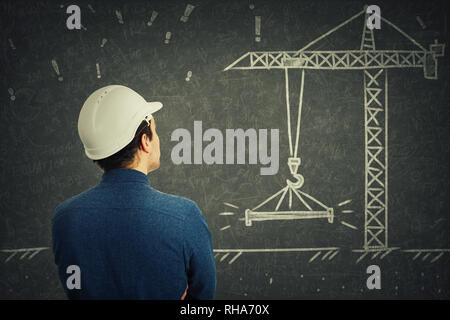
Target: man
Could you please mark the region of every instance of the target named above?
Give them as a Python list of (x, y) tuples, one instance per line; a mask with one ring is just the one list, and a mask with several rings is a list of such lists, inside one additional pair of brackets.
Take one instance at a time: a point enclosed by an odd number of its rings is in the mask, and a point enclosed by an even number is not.
[[(59, 204), (54, 212), (52, 222), (53, 251), (62, 284), (70, 299), (213, 299), (216, 286), (215, 266), (210, 233), (206, 221), (196, 203), (185, 198), (162, 193), (152, 188), (147, 177), (148, 173), (158, 168), (160, 164), (160, 146), (153, 114), (163, 107), (160, 102), (148, 102), (134, 91), (124, 86), (113, 85), (99, 89), (88, 97), (79, 113), (78, 130), (86, 155), (104, 170), (101, 180), (96, 186)], [(79, 269), (79, 275), (75, 274), (73, 265)]]

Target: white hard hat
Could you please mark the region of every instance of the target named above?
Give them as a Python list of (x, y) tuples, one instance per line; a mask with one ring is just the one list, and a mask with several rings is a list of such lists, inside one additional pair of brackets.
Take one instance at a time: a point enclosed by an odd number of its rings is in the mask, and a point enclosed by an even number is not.
[(162, 103), (158, 102), (148, 102), (141, 96), (130, 88), (119, 85), (110, 85), (97, 90), (89, 96), (83, 105), (78, 118), (78, 132), (88, 158), (95, 160), (103, 159), (114, 154), (131, 142), (135, 135), (137, 129), (143, 120), (152, 118), (152, 114), (162, 108)]

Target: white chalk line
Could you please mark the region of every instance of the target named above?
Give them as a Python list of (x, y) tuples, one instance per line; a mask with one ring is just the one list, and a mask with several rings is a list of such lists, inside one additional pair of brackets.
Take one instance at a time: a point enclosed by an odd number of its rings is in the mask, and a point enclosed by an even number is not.
[(228, 216), (236, 214), (233, 212), (222, 212), (218, 214), (222, 216)]
[(346, 200), (342, 202), (337, 205), (338, 206), (343, 206), (352, 202), (352, 200)]
[(359, 229), (355, 226), (350, 224), (343, 221), (341, 221), (341, 224), (355, 230)]
[(223, 202), (224, 205), (237, 209), (239, 209), (239, 207), (233, 204), (227, 202)]
[(48, 247), (37, 247), (35, 248), (29, 248), (9, 249), (4, 249), (0, 250), (0, 252), (10, 253), (10, 255), (6, 258), (5, 263), (9, 261), (16, 255), (19, 253), (23, 253), (22, 254), (19, 259), (22, 260), (28, 256), (28, 260), (32, 259), (35, 256), (40, 252), (46, 250), (51, 249)]

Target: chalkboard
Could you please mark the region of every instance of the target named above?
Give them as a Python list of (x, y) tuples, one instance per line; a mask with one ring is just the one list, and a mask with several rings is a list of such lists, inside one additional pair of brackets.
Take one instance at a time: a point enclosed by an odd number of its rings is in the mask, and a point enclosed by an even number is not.
[[(2, 1), (0, 5), (2, 43), (0, 61), (1, 72), (0, 245), (0, 299), (65, 299), (51, 251), (51, 216), (57, 204), (97, 184), (103, 172), (85, 156), (77, 131), (77, 118), (83, 102), (95, 89), (111, 84), (127, 85), (149, 100), (161, 101), (165, 106), (156, 116), (161, 145), (161, 168), (149, 175), (152, 187), (164, 192), (187, 197), (198, 203), (211, 229), (217, 272), (217, 299), (269, 299), (416, 298), (449, 299), (450, 293), (448, 264), (450, 253), (449, 94), (448, 16), (447, 1), (377, 1), (378, 16), (361, 1), (265, 1), (253, 0), (131, 1), (76, 2), (81, 11), (81, 29), (68, 30), (67, 1)], [(203, 132), (213, 127), (225, 135), (227, 129), (279, 132), (279, 169), (275, 174), (261, 175), (262, 163), (249, 163), (249, 149), (244, 164), (175, 164), (170, 154), (177, 143), (170, 138), (175, 129), (184, 128), (192, 134), (200, 120)], [(379, 266), (381, 289), (368, 286), (371, 265)], [(373, 23), (380, 17), (380, 30)]]

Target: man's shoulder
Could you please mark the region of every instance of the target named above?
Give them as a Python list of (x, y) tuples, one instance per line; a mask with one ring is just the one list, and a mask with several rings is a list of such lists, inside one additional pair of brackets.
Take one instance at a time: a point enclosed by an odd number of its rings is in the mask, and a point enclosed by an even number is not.
[(83, 202), (85, 198), (90, 196), (89, 195), (94, 191), (95, 187), (96, 186), (93, 187), (88, 189), (63, 201), (58, 204), (54, 210), (53, 215), (53, 219), (54, 219), (68, 211), (69, 211), (74, 208), (79, 206), (79, 204)]
[(162, 212), (169, 214), (175, 215), (183, 219), (189, 216), (200, 214), (200, 210), (196, 202), (192, 200), (185, 197), (162, 192), (153, 188), (154, 194), (154, 202), (152, 207), (156, 210)]
[(201, 215), (201, 211), (195, 202), (185, 197), (162, 192), (158, 190), (149, 187), (139, 192), (131, 192), (123, 197), (119, 197), (109, 189), (101, 188), (95, 186), (61, 202), (55, 209), (53, 215), (53, 219), (63, 215), (67, 212), (79, 209), (106, 208), (113, 206), (116, 208), (129, 208), (133, 207), (143, 209), (150, 214), (154, 213), (163, 214), (174, 218), (183, 220)]

